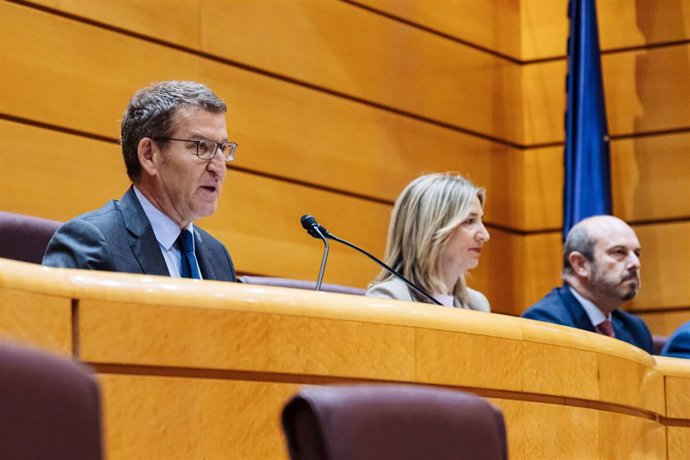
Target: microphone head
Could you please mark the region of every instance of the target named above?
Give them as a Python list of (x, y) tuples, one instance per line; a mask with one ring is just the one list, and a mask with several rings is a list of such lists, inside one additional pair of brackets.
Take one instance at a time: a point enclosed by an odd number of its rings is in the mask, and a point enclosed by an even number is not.
[(317, 225), (318, 225), (316, 219), (312, 216), (308, 214), (306, 214), (301, 217), (300, 221), (304, 229), (309, 230), (313, 227)]
[(324, 238), (319, 232), (319, 227), (321, 227), (313, 216), (306, 214), (300, 218), (303, 228), (307, 230), (308, 234), (315, 238)]

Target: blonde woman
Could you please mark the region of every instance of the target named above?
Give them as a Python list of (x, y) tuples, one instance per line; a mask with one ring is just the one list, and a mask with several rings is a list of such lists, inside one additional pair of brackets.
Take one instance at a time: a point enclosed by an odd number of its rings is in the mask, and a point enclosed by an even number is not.
[[(415, 284), (428, 292), (443, 305), (460, 308), (489, 312), (490, 304), (483, 294), (466, 286), (464, 273), (478, 266), (482, 246), (491, 238), (482, 222), (485, 191), (459, 175), (448, 173), (437, 173), (421, 176), (410, 183), (397, 199), (392, 213), (385, 256), (385, 262)], [(383, 270), (371, 284), (366, 295), (372, 297), (382, 297), (410, 301), (429, 302), (387, 271)]]

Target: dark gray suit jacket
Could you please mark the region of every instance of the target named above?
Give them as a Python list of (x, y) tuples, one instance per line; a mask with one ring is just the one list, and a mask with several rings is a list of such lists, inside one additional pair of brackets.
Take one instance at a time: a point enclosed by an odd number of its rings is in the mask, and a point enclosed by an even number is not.
[[(50, 241), (43, 259), (43, 265), (55, 267), (75, 268), (168, 276), (169, 272), (150, 223), (131, 187), (119, 201), (113, 199), (100, 209), (86, 213), (69, 221), (59, 228)], [(235, 272), (231, 257), (223, 244), (195, 225), (194, 230), (196, 254), (203, 278), (209, 280), (236, 281)]]

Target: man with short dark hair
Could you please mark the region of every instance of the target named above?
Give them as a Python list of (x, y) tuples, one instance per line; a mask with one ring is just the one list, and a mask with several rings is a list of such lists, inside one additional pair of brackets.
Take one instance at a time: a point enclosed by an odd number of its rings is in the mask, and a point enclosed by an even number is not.
[(49, 243), (43, 262), (46, 266), (89, 269), (203, 279), (235, 281), (234, 267), (228, 251), (221, 242), (192, 223), (195, 219), (214, 214), (226, 172), (226, 163), (233, 159), (237, 144), (228, 141), (225, 117), (226, 105), (216, 94), (200, 83), (185, 81), (166, 81), (143, 88), (135, 93), (129, 103), (121, 124), (121, 143), (127, 173), (133, 184), (120, 201), (112, 200), (103, 207), (70, 220), (58, 230)]
[(624, 221), (612, 216), (595, 216), (584, 220), (575, 225), (568, 234), (564, 247), (564, 260), (562, 274), (565, 285), (554, 289), (542, 299), (523, 313), (522, 317), (568, 326), (599, 333), (620, 339), (652, 353), (653, 347), (652, 337), (647, 327), (641, 319), (618, 308), (625, 302), (636, 296), (640, 286), (640, 244), (634, 232)]

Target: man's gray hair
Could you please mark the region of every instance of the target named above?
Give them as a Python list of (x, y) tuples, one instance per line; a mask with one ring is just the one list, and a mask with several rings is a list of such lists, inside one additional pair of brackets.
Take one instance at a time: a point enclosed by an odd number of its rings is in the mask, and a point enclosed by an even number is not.
[(594, 252), (595, 240), (590, 237), (585, 225), (575, 225), (570, 231), (567, 236), (564, 244), (563, 255), (563, 264), (562, 275), (573, 275), (574, 272), (569, 260), (569, 256), (572, 252), (576, 251), (582, 254), (585, 258), (591, 262), (594, 260)]
[(150, 85), (137, 91), (132, 97), (124, 114), (121, 125), (121, 145), (128, 176), (133, 182), (137, 181), (141, 173), (141, 166), (139, 162), (137, 151), (139, 142), (145, 137), (154, 138), (171, 136), (174, 130), (173, 122), (177, 109), (185, 107), (196, 107), (212, 113), (225, 113), (227, 109), (226, 105), (216, 94), (203, 84), (191, 81), (165, 81)]

